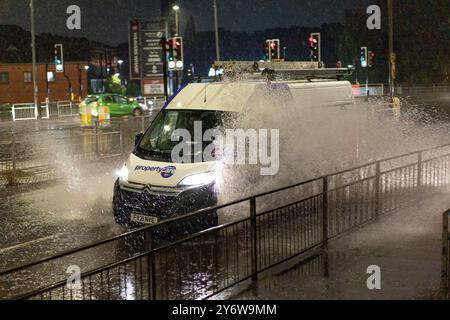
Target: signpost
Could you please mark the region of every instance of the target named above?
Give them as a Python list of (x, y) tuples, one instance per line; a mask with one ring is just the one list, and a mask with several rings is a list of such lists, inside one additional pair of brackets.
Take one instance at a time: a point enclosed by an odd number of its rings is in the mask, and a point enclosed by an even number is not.
[(143, 96), (158, 97), (167, 97), (167, 79), (166, 64), (164, 52), (165, 34), (165, 22), (162, 18), (143, 21), (134, 20), (130, 22), (130, 73), (131, 79), (141, 80), (141, 89)]
[(130, 22), (129, 46), (130, 58), (130, 79), (134, 80), (142, 78), (141, 73), (141, 62), (140, 45), (141, 47), (140, 40), (140, 25), (138, 20), (134, 20)]
[(163, 44), (165, 29), (163, 21), (156, 19), (158, 20), (141, 22), (141, 41), (142, 63), (142, 78), (164, 78), (164, 65)]

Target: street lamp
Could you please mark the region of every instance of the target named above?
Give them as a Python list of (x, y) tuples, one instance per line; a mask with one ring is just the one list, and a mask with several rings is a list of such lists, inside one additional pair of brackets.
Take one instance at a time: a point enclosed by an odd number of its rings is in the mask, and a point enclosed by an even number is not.
[(219, 36), (219, 30), (218, 13), (217, 0), (214, 0), (213, 5), (214, 13), (215, 31), (216, 52), (216, 60), (219, 61), (220, 61), (220, 55)]
[(120, 79), (121, 85), (122, 83), (122, 79), (120, 78), (121, 68), (121, 67), (124, 62), (125, 61), (121, 59), (120, 58), (117, 62), (119, 66), (119, 71), (118, 69), (119, 73), (118, 71), (118, 76)]
[(179, 34), (179, 16), (180, 6), (175, 4), (172, 8), (175, 12), (176, 29), (176, 32), (175, 36), (178, 36)]
[(29, 6), (30, 8), (30, 13), (31, 35), (32, 58), (32, 65), (33, 95), (35, 108), (36, 112), (36, 116), (40, 118), (41, 116), (41, 108), (38, 107), (39, 100), (38, 95), (37, 72), (36, 52), (35, 25), (35, 15), (34, 0), (30, 0)]

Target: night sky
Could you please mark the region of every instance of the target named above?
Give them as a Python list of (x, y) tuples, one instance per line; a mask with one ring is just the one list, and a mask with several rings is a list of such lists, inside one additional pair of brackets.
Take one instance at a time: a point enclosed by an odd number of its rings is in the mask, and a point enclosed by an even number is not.
[[(91, 40), (97, 40), (112, 45), (116, 45), (127, 41), (128, 35), (128, 20), (135, 18), (144, 18), (160, 16), (160, 0), (35, 0), (37, 33), (45, 32), (76, 37), (86, 37)], [(344, 9), (359, 7), (370, 2), (366, 0), (222, 0), (218, 0), (220, 27), (229, 30), (250, 32), (271, 28), (296, 26), (319, 26), (324, 23), (342, 21)], [(214, 25), (213, 19), (212, 0), (179, 0), (179, 4), (182, 9), (180, 19), (182, 27), (191, 14), (194, 18), (197, 31), (212, 30)], [(0, 24), (16, 24), (29, 30), (29, 12), (27, 0), (0, 0)], [(66, 8), (73, 4), (80, 6), (82, 13), (82, 30), (71, 31), (66, 28)]]

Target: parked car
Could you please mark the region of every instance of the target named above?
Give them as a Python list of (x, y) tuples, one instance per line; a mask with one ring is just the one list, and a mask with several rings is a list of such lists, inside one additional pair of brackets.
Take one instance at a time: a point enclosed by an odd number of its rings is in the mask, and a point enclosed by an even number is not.
[(153, 101), (149, 99), (145, 99), (147, 98), (140, 96), (133, 99), (141, 106), (144, 111), (149, 111), (153, 110), (155, 106)]
[(80, 114), (83, 107), (87, 106), (92, 108), (92, 115), (95, 116), (98, 114), (98, 108), (104, 106), (109, 107), (110, 111), (110, 115), (113, 117), (118, 116), (125, 116), (129, 115), (138, 116), (142, 116), (144, 111), (137, 101), (134, 101), (124, 96), (117, 94), (99, 94), (95, 95), (90, 95), (83, 100), (80, 104)]

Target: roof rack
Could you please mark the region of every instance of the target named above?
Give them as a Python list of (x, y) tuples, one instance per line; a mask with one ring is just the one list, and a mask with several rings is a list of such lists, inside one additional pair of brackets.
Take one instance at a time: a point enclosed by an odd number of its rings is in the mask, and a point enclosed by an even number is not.
[(306, 80), (310, 81), (314, 79), (340, 79), (345, 76), (351, 75), (354, 69), (350, 68), (323, 68), (320, 62), (301, 61), (277, 62), (263, 62), (241, 61), (216, 61), (213, 66), (216, 70), (220, 69), (224, 77), (249, 79), (266, 79), (267, 81), (284, 80)]

